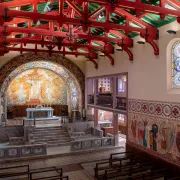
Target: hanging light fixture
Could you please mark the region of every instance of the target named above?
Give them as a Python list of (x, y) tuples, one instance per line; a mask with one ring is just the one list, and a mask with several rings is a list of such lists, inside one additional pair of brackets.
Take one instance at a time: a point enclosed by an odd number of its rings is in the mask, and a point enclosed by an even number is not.
[(122, 48), (118, 48), (115, 50), (119, 51), (123, 51), (123, 49)]
[(145, 42), (143, 41), (137, 41), (138, 44), (145, 44)]
[(166, 31), (170, 34), (176, 34), (176, 31), (172, 30), (171, 30)]

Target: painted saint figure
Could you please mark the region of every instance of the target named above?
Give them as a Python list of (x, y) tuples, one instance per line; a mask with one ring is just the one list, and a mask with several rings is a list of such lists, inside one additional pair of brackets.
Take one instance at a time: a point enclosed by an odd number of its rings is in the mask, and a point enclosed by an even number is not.
[[(136, 127), (137, 121), (135, 119), (133, 122), (132, 120), (131, 129), (132, 133), (134, 138), (136, 138)], [(134, 116), (134, 118), (135, 118), (135, 117)]]
[(156, 138), (157, 140), (158, 126), (155, 124), (152, 125), (152, 128), (151, 132), (152, 130), (153, 144), (153, 150), (156, 151), (157, 151), (157, 143)]
[(143, 140), (143, 146), (146, 147), (147, 147), (147, 137), (148, 133), (147, 130), (147, 126), (148, 122), (146, 121), (144, 121), (144, 127)]
[(18, 92), (18, 102), (23, 103), (27, 102), (26, 101), (26, 95), (24, 91), (24, 87), (23, 84), (20, 84), (20, 86)]

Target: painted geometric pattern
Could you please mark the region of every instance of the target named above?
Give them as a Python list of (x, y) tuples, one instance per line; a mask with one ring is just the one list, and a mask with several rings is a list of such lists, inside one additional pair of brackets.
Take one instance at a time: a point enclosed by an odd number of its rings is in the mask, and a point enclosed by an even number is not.
[(128, 108), (129, 112), (136, 112), (144, 114), (152, 115), (153, 116), (171, 119), (178, 121), (180, 121), (180, 103), (166, 102), (155, 101), (137, 100), (133, 99), (129, 99), (128, 102)]

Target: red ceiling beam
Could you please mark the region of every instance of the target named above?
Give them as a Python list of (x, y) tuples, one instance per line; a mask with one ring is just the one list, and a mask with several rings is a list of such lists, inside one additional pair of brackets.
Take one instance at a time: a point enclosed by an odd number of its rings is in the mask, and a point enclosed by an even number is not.
[[(118, 5), (120, 7), (122, 7), (128, 9), (133, 9), (138, 10), (141, 12), (145, 12), (157, 14), (162, 14), (171, 16), (180, 17), (179, 11), (172, 10), (167, 8), (164, 8), (156, 6), (149, 5), (141, 2), (134, 2), (126, 0), (121, 0)], [(3, 6), (8, 7), (17, 7), (26, 5), (30, 5), (34, 4), (34, 0), (24, 0), (18, 1), (20, 0), (15, 0), (13, 1), (1, 3)], [(86, 2), (92, 2), (103, 5), (108, 5), (107, 1), (105, 0), (81, 0), (81, 3)], [(167, 0), (166, 4), (167, 3), (171, 5), (174, 4), (175, 7), (180, 7), (180, 3), (174, 0)], [(37, 0), (38, 4), (43, 3), (45, 3), (49, 1), (47, 0)], [(52, 2), (54, 1), (56, 0), (52, 0)]]
[(83, 16), (82, 13), (77, 7), (74, 3), (69, 0), (66, 0), (67, 4), (81, 17)]
[[(140, 19), (134, 16), (120, 8), (115, 8), (114, 12), (119, 15), (124, 16), (124, 17), (126, 20), (126, 24), (130, 25), (130, 22), (132, 22), (146, 29), (146, 33), (140, 33), (140, 36), (146, 40), (146, 42), (147, 42), (152, 46), (154, 50), (154, 54), (157, 55), (159, 55), (159, 49), (155, 42), (152, 40), (157, 40), (159, 37), (159, 33), (157, 28), (153, 27), (148, 24), (144, 22)], [(126, 32), (127, 34), (130, 32)]]
[[(65, 38), (67, 37), (67, 32), (52, 31), (43, 29), (38, 29), (33, 27), (29, 28), (16, 27), (0, 26), (0, 32), (1, 34), (5, 32), (9, 35), (13, 32), (16, 32), (30, 34), (35, 34), (47, 36), (53, 36)], [(87, 34), (84, 34), (83, 32), (75, 35), (77, 36), (73, 39), (87, 39), (88, 41), (93, 40), (98, 40), (106, 42), (110, 42), (119, 43), (120, 46), (122, 43), (122, 39), (116, 38), (108, 38), (101, 36), (95, 36)]]
[[(124, 0), (120, 0), (120, 1), (116, 6), (127, 9), (132, 9), (137, 10), (141, 12), (144, 12), (156, 14), (160, 15), (163, 14), (167, 16), (180, 17), (180, 12), (175, 10), (172, 10), (170, 9), (157, 6), (150, 5), (137, 1), (131, 2), (133, 1)], [(83, 0), (81, 1), (86, 1), (95, 3), (103, 5), (108, 5), (107, 1), (105, 0)], [(171, 3), (176, 1), (173, 0), (168, 0), (167, 3), (171, 2)], [(179, 4), (177, 1), (178, 5), (179, 7)]]
[[(5, 2), (1, 3), (3, 6), (11, 8), (14, 7), (19, 7), (27, 5), (31, 5), (34, 4), (34, 0), (15, 0), (13, 1)], [(47, 0), (37, 0), (38, 5), (39, 4), (43, 3), (47, 3), (49, 1)]]
[(75, 55), (76, 57), (79, 56), (84, 56), (88, 57), (89, 61), (91, 61), (95, 66), (95, 68), (98, 68), (98, 65), (96, 61), (92, 59), (98, 58), (96, 53), (90, 53), (92, 52), (86, 53), (81, 53), (77, 52), (65, 51), (64, 47), (62, 51), (58, 51), (50, 49), (49, 50), (41, 49), (37, 49), (37, 45), (36, 44), (35, 49), (27, 48), (20, 47), (20, 48), (11, 47), (7, 47), (1, 48), (0, 46), (0, 55), (4, 55), (4, 54), (9, 52), (10, 51), (16, 51), (21, 53), (22, 54), (24, 52), (35, 52), (36, 55), (38, 52), (49, 53), (50, 56), (52, 53), (56, 53), (64, 55), (62, 56), (69, 55)]
[[(45, 41), (39, 38), (39, 40), (35, 40), (27, 38), (8, 38), (6, 39), (6, 43), (7, 45), (14, 44), (23, 43), (24, 45), (31, 44), (37, 44), (42, 46), (47, 45), (56, 46), (60, 48), (61, 46), (77, 48), (86, 48), (91, 50), (92, 49), (97, 49), (101, 51), (104, 51), (104, 47), (102, 46), (97, 46), (85, 44), (72, 43), (68, 42), (59, 42)], [(106, 46), (106, 53), (111, 54), (115, 53), (114, 52), (114, 48), (113, 47), (109, 45), (110, 46)], [(4, 43), (4, 40), (0, 40), (0, 44)]]
[[(37, 20), (55, 21), (61, 24), (70, 24), (79, 25), (83, 25), (82, 21), (85, 19), (78, 19), (65, 17), (61, 18), (57, 15), (57, 16), (45, 14), (42, 14), (34, 12), (30, 12), (11, 10), (7, 10), (7, 17), (9, 17), (8, 21), (10, 21), (15, 17), (23, 17), (28, 19), (32, 19), (35, 22), (39, 21)], [(109, 23), (106, 22), (104, 23), (92, 21), (89, 21), (88, 23), (90, 27), (93, 27), (107, 29), (121, 30), (135, 32), (145, 33), (145, 29), (141, 28), (137, 28), (129, 26), (125, 26)], [(0, 15), (1, 17), (5, 16), (4, 9), (0, 3)]]

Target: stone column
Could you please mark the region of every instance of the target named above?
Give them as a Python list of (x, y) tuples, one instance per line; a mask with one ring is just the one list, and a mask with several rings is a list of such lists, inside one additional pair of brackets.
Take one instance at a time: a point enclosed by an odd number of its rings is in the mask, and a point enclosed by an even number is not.
[(119, 140), (118, 133), (118, 114), (117, 113), (113, 113), (113, 132), (115, 139), (115, 146), (118, 146), (119, 145), (119, 141), (118, 143)]
[(94, 105), (98, 104), (97, 103), (97, 96), (96, 96), (98, 93), (98, 79), (94, 79)]
[(98, 128), (98, 110), (96, 109), (94, 109), (94, 128)]
[(117, 85), (116, 81), (116, 77), (112, 77), (114, 78), (111, 78), (111, 82), (112, 86), (111, 84), (113, 98), (113, 108), (116, 108), (117, 104), (117, 102), (115, 101), (117, 101), (116, 97), (117, 91), (117, 86), (115, 85)]

